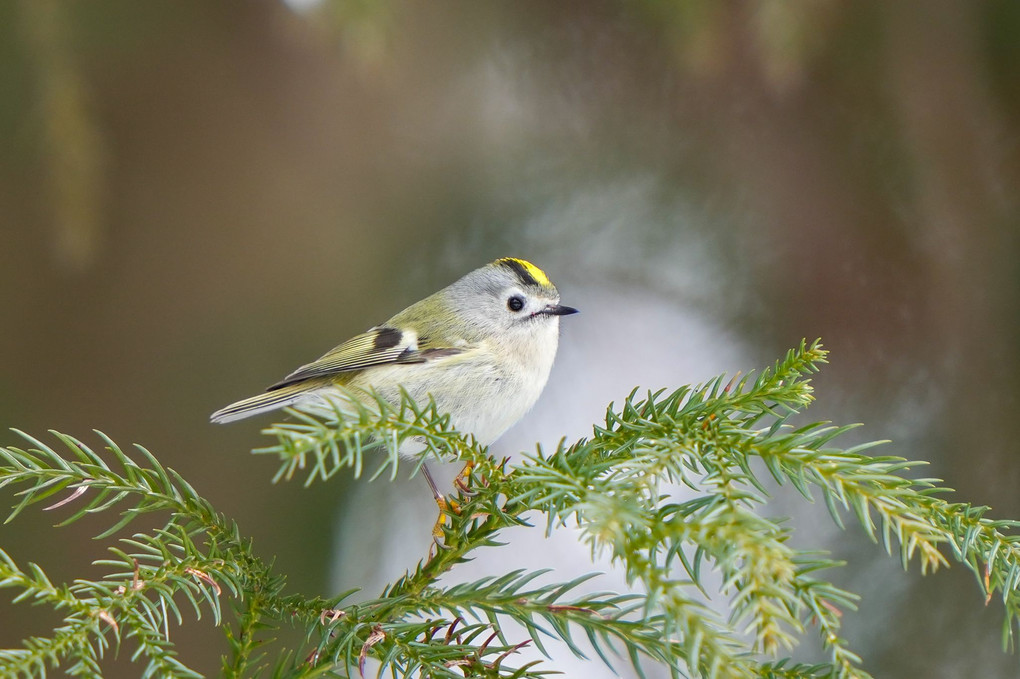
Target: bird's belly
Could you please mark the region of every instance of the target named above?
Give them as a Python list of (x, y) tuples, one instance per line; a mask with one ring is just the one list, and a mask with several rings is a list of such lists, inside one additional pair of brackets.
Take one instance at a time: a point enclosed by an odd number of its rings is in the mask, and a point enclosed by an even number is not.
[(548, 369), (538, 374), (518, 371), (515, 375), (494, 363), (481, 365), (476, 361), (461, 363), (452, 361), (409, 365), (382, 366), (366, 371), (351, 381), (351, 386), (373, 389), (392, 403), (399, 403), (401, 388), (405, 389), (418, 404), (423, 405), (432, 397), (439, 411), (450, 415), (453, 426), (460, 432), (472, 435), (481, 445), (489, 445), (526, 414), (537, 400), (548, 378)]

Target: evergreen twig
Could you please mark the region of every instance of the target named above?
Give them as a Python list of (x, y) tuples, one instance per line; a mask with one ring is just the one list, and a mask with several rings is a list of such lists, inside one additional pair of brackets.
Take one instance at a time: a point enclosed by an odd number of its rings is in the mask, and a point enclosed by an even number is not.
[[(55, 432), (59, 450), (20, 431), (29, 448), (0, 447), (0, 486), (15, 490), (10, 521), (32, 505), (49, 502), (47, 509), (71, 512), (59, 525), (71, 524), (89, 514), (113, 512), (117, 519), (98, 537), (111, 540), (143, 513), (166, 516), (160, 528), (119, 538), (99, 565), (108, 571), (102, 578), (55, 585), (35, 563), (23, 567), (0, 550), (0, 587), (15, 591), (15, 600), (51, 607), (65, 617), (49, 636), (27, 638), (19, 649), (0, 650), (0, 674), (37, 677), (56, 667), (72, 675), (98, 676), (112, 650), (127, 645), (146, 676), (197, 677), (180, 658), (168, 630), (202, 614), (211, 615), (227, 635), (222, 676), (347, 677), (363, 672), (368, 658), (394, 677), (543, 677), (552, 670), (544, 662), (520, 660), (520, 649), (557, 639), (579, 657), (597, 656), (613, 668), (624, 658), (641, 673), (648, 663), (666, 665), (676, 677), (867, 677), (859, 658), (840, 635), (841, 613), (855, 608), (856, 596), (835, 586), (821, 574), (838, 564), (819, 554), (790, 547), (791, 526), (764, 514), (767, 480), (792, 486), (810, 501), (818, 495), (839, 527), (850, 517), (906, 567), (916, 559), (924, 573), (957, 560), (973, 572), (987, 600), (998, 594), (1004, 603), (1004, 644), (1011, 649), (1020, 614), (1020, 539), (1017, 522), (986, 519), (987, 508), (945, 501), (940, 481), (905, 476), (918, 462), (867, 455), (875, 443), (840, 449), (834, 442), (850, 428), (823, 424), (793, 425), (790, 419), (813, 401), (809, 377), (826, 358), (817, 341), (800, 346), (759, 376), (716, 380), (668, 393), (631, 394), (585, 439), (536, 452), (515, 465), (488, 457), (486, 449), (455, 431), (433, 404), (348, 399), (316, 415), (292, 412), (297, 421), (269, 428), (274, 443), (255, 452), (280, 458), (279, 479), (326, 480), (343, 470), (395, 475), (401, 462), (397, 450), (410, 438), (425, 444), (418, 465), (429, 456), (473, 462), (472, 494), (457, 497), (460, 509), (445, 525), (445, 546), (372, 599), (357, 599), (352, 591), (329, 600), (284, 593), (284, 579), (253, 554), (250, 542), (186, 482), (139, 446), (130, 455), (100, 433), (107, 452), (97, 453), (76, 438)], [(531, 524), (537, 515), (547, 527), (574, 525), (594, 553), (607, 553), (641, 594), (579, 593), (590, 576), (559, 583), (549, 571), (520, 571), (450, 586), (437, 579), (482, 546), (495, 546), (503, 528)], [(828, 664), (794, 664), (782, 656), (814, 629), (831, 655)], [(305, 645), (291, 648), (274, 639), (273, 628), (286, 622), (305, 629)], [(710, 588), (705, 576), (710, 570), (721, 575), (721, 584)], [(368, 457), (371, 448), (383, 448), (385, 455)]]

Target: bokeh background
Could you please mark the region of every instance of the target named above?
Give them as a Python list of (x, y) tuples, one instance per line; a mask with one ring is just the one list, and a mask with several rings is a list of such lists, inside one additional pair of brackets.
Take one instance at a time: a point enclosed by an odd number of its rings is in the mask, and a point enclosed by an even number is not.
[[(0, 2), (0, 146), (0, 425), (39, 434), (52, 427), (94, 441), (93, 427), (124, 443), (143, 443), (254, 537), (259, 553), (276, 559), (294, 591), (327, 594), (362, 585), (369, 595), (424, 555), (432, 515), (427, 491), (419, 481), (271, 485), (275, 461), (249, 455), (268, 419), (212, 427), (207, 413), (260, 389), (350, 336), (496, 256), (524, 256), (545, 269), (582, 314), (565, 319), (558, 363), (537, 409), (493, 448), (507, 455), (586, 433), (608, 404), (636, 387), (669, 387), (768, 364), (803, 338), (822, 337), (832, 353), (808, 419), (865, 422), (860, 439), (893, 439), (883, 452), (931, 461), (924, 474), (944, 478), (960, 501), (991, 505), (997, 517), (1020, 517), (1020, 393), (1018, 232), (1020, 172), (1020, 4), (1007, 0), (717, 2), (713, 0), (455, 1), (176, 1)], [(865, 595), (859, 612), (845, 615), (846, 635), (876, 677), (1014, 677), (1020, 661), (1000, 652), (1001, 604), (984, 604), (971, 577), (958, 567), (922, 579), (914, 566), (908, 575), (857, 530), (836, 531), (821, 506), (782, 505), (798, 518), (802, 544), (824, 547), (848, 561), (839, 582)], [(39, 561), (55, 581), (92, 574), (104, 547), (89, 539), (98, 523), (53, 530), (53, 517), (31, 511), (0, 529), (0, 545), (21, 563)], [(513, 556), (524, 565), (585, 569), (576, 542), (520, 535)], [(214, 677), (224, 645), (208, 618), (175, 631), (185, 662)], [(0, 602), (0, 648), (52, 627), (52, 615)], [(602, 668), (556, 659), (569, 676), (601, 676)], [(508, 567), (504, 553), (463, 576)], [(122, 658), (113, 675), (136, 676), (138, 669)], [(809, 639), (801, 657), (820, 657)]]

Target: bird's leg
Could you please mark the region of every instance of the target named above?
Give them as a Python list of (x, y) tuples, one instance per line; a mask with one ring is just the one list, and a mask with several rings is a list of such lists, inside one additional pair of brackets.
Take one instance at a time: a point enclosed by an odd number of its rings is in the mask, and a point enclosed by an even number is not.
[[(436, 503), (439, 509), (439, 515), (433, 527), (432, 534), (436, 544), (442, 546), (441, 541), (444, 536), (443, 529), (446, 515), (453, 513), (459, 513), (459, 504), (451, 498), (447, 498), (440, 490), (432, 477), (427, 465), (423, 463), (421, 467), (421, 471), (433, 494)], [(470, 476), (475, 465), (474, 461), (468, 461), (453, 482), (463, 496), (469, 497), (477, 494), (469, 488)]]
[(421, 471), (433, 494), (436, 503), (439, 509), (439, 515), (433, 528), (432, 533), (434, 541), (439, 544), (443, 537), (443, 532), (442, 527), (445, 521), (445, 516), (452, 511), (456, 513), (459, 508), (456, 502), (451, 499), (449, 500), (441, 493), (431, 475), (426, 464), (422, 463)]
[(472, 471), (475, 465), (474, 461), (468, 461), (455, 479), (454, 484), (460, 491), (464, 495), (470, 497), (477, 494), (476, 492), (471, 490), (469, 484)]

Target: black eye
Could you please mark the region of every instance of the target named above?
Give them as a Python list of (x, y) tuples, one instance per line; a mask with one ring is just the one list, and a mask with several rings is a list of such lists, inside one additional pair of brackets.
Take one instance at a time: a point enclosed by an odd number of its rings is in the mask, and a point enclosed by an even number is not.
[(509, 297), (507, 304), (507, 308), (514, 312), (518, 312), (522, 310), (525, 305), (525, 301), (523, 297), (516, 295)]

